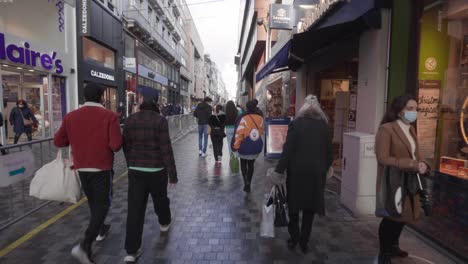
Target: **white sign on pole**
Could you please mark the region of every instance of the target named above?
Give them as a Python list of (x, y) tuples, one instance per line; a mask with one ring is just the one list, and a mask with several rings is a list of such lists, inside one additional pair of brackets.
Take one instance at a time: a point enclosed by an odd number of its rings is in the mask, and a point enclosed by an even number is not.
[(0, 156), (0, 187), (6, 187), (10, 185), (30, 177), (34, 174), (35, 166), (34, 161), (34, 157), (31, 149), (30, 149), (19, 152), (17, 152), (2, 156)]

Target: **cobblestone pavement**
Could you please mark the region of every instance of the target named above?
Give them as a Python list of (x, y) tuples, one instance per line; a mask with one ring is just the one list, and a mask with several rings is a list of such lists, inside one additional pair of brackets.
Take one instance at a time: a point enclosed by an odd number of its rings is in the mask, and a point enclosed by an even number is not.
[[(307, 255), (287, 250), (285, 241), (288, 237), (286, 230), (277, 229), (277, 237), (273, 239), (264, 239), (259, 236), (259, 229), (262, 200), (267, 189), (265, 170), (275, 164), (260, 157), (257, 161), (251, 195), (243, 194), (241, 177), (230, 173), (228, 162), (228, 154), (224, 156), (222, 165), (215, 165), (212, 153), (206, 158), (199, 158), (197, 151), (197, 134), (191, 133), (173, 145), (179, 174), (179, 184), (169, 192), (175, 221), (169, 233), (165, 235), (161, 234), (152, 206), (148, 205), (143, 238), (143, 255), (138, 263), (225, 263), (229, 264), (254, 263), (374, 263), (377, 250), (377, 234), (378, 218), (356, 219), (339, 204), (339, 197), (330, 192), (326, 194), (327, 216), (316, 218), (310, 243), (311, 251)], [(72, 246), (79, 242), (88, 220), (88, 209), (86, 205), (81, 205), (74, 210), (27, 241), (1, 259), (0, 263), (75, 263), (69, 254)], [(114, 200), (107, 221), (113, 225), (107, 240), (93, 245), (96, 263), (123, 263), (126, 216), (127, 179), (123, 164), (116, 171), (116, 176), (125, 175), (114, 184)], [(401, 244), (402, 248), (409, 249), (413, 257), (395, 261), (395, 263), (457, 263), (429, 245), (411, 232), (404, 231)], [(0, 250), (37, 226), (69, 206), (54, 203), (4, 231), (0, 233)]]

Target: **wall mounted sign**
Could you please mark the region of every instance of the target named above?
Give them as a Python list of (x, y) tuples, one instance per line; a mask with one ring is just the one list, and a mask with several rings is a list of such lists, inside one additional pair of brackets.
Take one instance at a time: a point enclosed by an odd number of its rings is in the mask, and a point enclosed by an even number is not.
[(79, 0), (78, 2), (79, 7), (77, 8), (79, 21), (79, 32), (81, 36), (88, 36), (90, 33), (90, 1), (93, 1), (91, 0)]
[(163, 85), (167, 86), (169, 82), (167, 78), (159, 74), (144, 66), (140, 64), (138, 64), (138, 71), (139, 75), (145, 78), (147, 78), (157, 82)]
[(63, 32), (65, 30), (65, 26), (64, 3), (65, 5), (64, 0), (47, 0), (50, 1), (48, 2), (53, 4), (55, 1), (55, 6), (57, 10), (58, 22), (58, 28), (59, 32)]
[(91, 76), (97, 78), (106, 80), (111, 81), (115, 81), (115, 77), (113, 75), (109, 74), (108, 74), (94, 70), (91, 70), (90, 73)]
[(25, 41), (20, 46), (13, 44), (7, 44), (6, 34), (0, 33), (0, 60), (7, 60), (13, 63), (25, 65), (35, 67), (40, 67), (45, 70), (49, 71), (55, 68), (55, 72), (60, 75), (63, 71), (62, 60), (57, 57), (57, 52), (53, 51), (52, 54), (43, 53), (39, 52), (33, 50), (31, 44)]
[(293, 24), (294, 11), (292, 5), (272, 4), (270, 5), (269, 28), (272, 29), (277, 29), (290, 30), (293, 28)]

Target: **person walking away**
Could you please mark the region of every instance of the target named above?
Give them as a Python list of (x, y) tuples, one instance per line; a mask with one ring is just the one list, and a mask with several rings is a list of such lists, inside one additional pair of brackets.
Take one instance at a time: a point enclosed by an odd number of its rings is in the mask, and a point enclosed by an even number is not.
[(241, 162), (241, 170), (244, 181), (244, 191), (248, 193), (251, 191), (251, 182), (253, 177), (255, 160), (262, 151), (263, 149), (263, 141), (262, 137), (264, 130), (264, 119), (256, 112), (256, 105), (254, 101), (249, 101), (247, 104), (247, 112), (242, 116), (238, 120), (235, 131), (235, 135), (233, 141), (232, 148), (234, 152), (238, 152)]
[(127, 254), (124, 260), (127, 263), (135, 263), (140, 255), (141, 251), (142, 238), (148, 195), (152, 197), (155, 212), (158, 217), (161, 232), (167, 232), (171, 226), (172, 220), (170, 208), (170, 202), (167, 195), (168, 181), (168, 177), (171, 185), (175, 185), (178, 181), (176, 167), (168, 127), (168, 121), (158, 113), (157, 105), (158, 95), (150, 91), (140, 95), (141, 104), (140, 111), (128, 117), (125, 123), (123, 134), (124, 141), (123, 146), (125, 156), (129, 167), (128, 174), (129, 179), (128, 192), (128, 211), (127, 218), (125, 247)]
[[(301, 108), (296, 119), (290, 124), (286, 140), (281, 157), (274, 171), (280, 174), (287, 172), (286, 181), (287, 199), (290, 221), (288, 227), (290, 238), (287, 243), (288, 247), (292, 250), (299, 244), (301, 249), (305, 255), (308, 251), (308, 244), (310, 237), (314, 216), (316, 214), (324, 215), (325, 211), (325, 202), (324, 195), (327, 171), (332, 164), (333, 160), (331, 137), (328, 125), (328, 119), (321, 108), (316, 96), (310, 95), (306, 97), (304, 105)], [(301, 228), (299, 228), (299, 215), (302, 211), (302, 221)]]
[(222, 105), (217, 105), (215, 108), (215, 114), (209, 118), (209, 124), (211, 133), (211, 140), (213, 144), (213, 150), (216, 163), (220, 162), (223, 155), (222, 151), (223, 147), (223, 141), (226, 136), (225, 129), (226, 120), (226, 116), (222, 109)]
[(17, 100), (16, 107), (11, 110), (9, 119), (10, 123), (13, 127), (15, 134), (14, 140), (14, 144), (18, 143), (19, 139), (23, 133), (26, 133), (28, 141), (32, 141), (33, 125), (38, 123), (38, 122), (34, 115), (28, 106), (25, 100)]
[(79, 175), (84, 193), (87, 197), (91, 215), (89, 224), (85, 232), (83, 241), (73, 248), (71, 254), (81, 263), (85, 264), (94, 263), (92, 259), (92, 245), (95, 240), (100, 241), (106, 238), (111, 226), (104, 223), (111, 204), (112, 196), (113, 161), (115, 152), (119, 151), (122, 145), (122, 136), (120, 128), (118, 114), (104, 108), (104, 94), (105, 88), (95, 83), (90, 83), (84, 89), (85, 102), (82, 107), (66, 115), (60, 128), (54, 136), (54, 145), (60, 148), (70, 146), (73, 154), (73, 167)]
[[(404, 95), (395, 98), (383, 119), (380, 127), (377, 133), (375, 146), (378, 165), (377, 186), (380, 186), (380, 182), (384, 174), (385, 167), (393, 167), (405, 172), (405, 182), (417, 181), (416, 177), (416, 173), (423, 175), (429, 171), (429, 166), (421, 158), (419, 152), (419, 142), (418, 144), (415, 128), (411, 125), (417, 120), (417, 98), (409, 95)], [(399, 246), (399, 239), (403, 229), (407, 223), (415, 223), (419, 218), (421, 205), (418, 192), (413, 190), (408, 189), (406, 197), (403, 203), (402, 213), (401, 217), (384, 217), (381, 222), (379, 228), (379, 239), (380, 245), (379, 260), (379, 264), (391, 264), (391, 257), (408, 257), (408, 252), (402, 250)]]
[(212, 101), (210, 97), (205, 97), (204, 101), (198, 105), (194, 112), (194, 115), (198, 120), (199, 146), (199, 156), (206, 157), (206, 154), (208, 142), (208, 122), (210, 117), (212, 113), (212, 109), (210, 105), (208, 104), (212, 102)]
[(233, 101), (228, 101), (225, 107), (226, 113), (226, 138), (228, 143), (230, 155), (233, 151), (232, 150), (231, 143), (234, 136), (235, 128), (236, 121), (238, 117), (238, 110)]

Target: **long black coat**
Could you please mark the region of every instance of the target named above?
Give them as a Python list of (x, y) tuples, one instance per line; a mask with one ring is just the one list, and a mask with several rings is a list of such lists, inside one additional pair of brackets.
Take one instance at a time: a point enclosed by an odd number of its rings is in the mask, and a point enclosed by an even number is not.
[(286, 141), (284, 145), (282, 156), (275, 170), (276, 172), (283, 173), (287, 170), (287, 179), (286, 181), (288, 194), (287, 195), (288, 207), (291, 212), (298, 212), (302, 210), (311, 210), (319, 214), (325, 214), (325, 209), (324, 194), (327, 172), (332, 163), (333, 159), (331, 139), (329, 129), (327, 123), (319, 118), (307, 117), (299, 117), (290, 124)]

